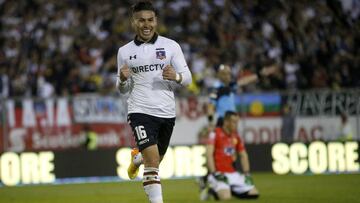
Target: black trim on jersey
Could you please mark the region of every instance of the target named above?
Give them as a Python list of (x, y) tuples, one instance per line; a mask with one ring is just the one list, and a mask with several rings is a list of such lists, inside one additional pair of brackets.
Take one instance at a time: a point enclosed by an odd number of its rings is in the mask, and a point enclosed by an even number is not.
[[(158, 34), (156, 33), (154, 33), (153, 37), (146, 43), (149, 43), (154, 44), (156, 41), (158, 37)], [(144, 43), (146, 42), (142, 41), (139, 40), (137, 34), (134, 39), (134, 43), (138, 46), (139, 46)]]

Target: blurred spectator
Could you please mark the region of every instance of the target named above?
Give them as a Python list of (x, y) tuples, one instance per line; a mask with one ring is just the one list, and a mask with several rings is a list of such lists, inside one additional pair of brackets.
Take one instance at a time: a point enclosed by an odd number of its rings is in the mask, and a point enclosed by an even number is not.
[(9, 80), (6, 69), (4, 67), (0, 67), (0, 99), (1, 97), (5, 98), (9, 96), (9, 90), (10, 92), (9, 87), (10, 89), (9, 84)]
[(90, 126), (88, 124), (84, 124), (83, 129), (83, 133), (85, 134), (85, 138), (84, 147), (88, 150), (96, 150), (98, 146), (98, 136), (96, 132), (92, 130)]
[(41, 98), (48, 98), (54, 96), (54, 92), (55, 93), (53, 85), (44, 77), (43, 76), (39, 76), (37, 80), (37, 96)]
[(282, 112), (282, 118), (281, 137), (281, 142), (290, 143), (292, 143), (294, 139), (295, 125), (295, 117), (292, 113), (291, 106), (287, 104), (286, 103), (283, 107)]
[[(278, 73), (268, 77), (263, 77), (257, 84), (247, 87), (249, 91), (264, 90), (306, 89), (330, 87), (335, 89), (359, 87), (360, 59), (359, 43), (360, 39), (359, 27), (360, 3), (355, 0), (312, 0), (289, 1), (276, 0), (272, 1), (256, 0), (219, 0), (215, 1), (197, 0), (186, 1), (180, 0), (171, 0), (167, 1), (156, 1), (156, 7), (165, 24), (160, 23), (159, 30), (161, 34), (177, 40), (181, 44), (195, 79), (190, 90), (193, 94), (206, 94), (215, 81), (215, 68), (221, 63), (229, 64), (232, 68), (233, 77), (236, 78), (244, 72), (257, 72), (266, 66), (280, 66)], [(1, 95), (6, 96), (37, 96), (40, 90), (38, 85), (39, 77), (44, 77), (48, 84), (54, 88), (54, 95), (75, 94), (83, 92), (115, 92), (112, 76), (116, 74), (116, 53), (118, 48), (134, 36), (130, 33), (127, 10), (133, 1), (97, 0), (92, 1), (70, 0), (59, 1), (51, 0), (21, 0), (17, 1), (3, 0), (0, 3), (0, 63), (1, 73)]]
[(353, 140), (353, 130), (351, 125), (348, 119), (348, 116), (344, 113), (341, 114), (341, 119), (340, 132), (338, 138), (338, 140), (343, 141), (349, 141)]
[(296, 61), (294, 57), (295, 56), (288, 56), (286, 60), (285, 61), (284, 67), (285, 75), (285, 79), (287, 87), (287, 89), (296, 89), (298, 86), (298, 78), (297, 73), (299, 70), (299, 65)]

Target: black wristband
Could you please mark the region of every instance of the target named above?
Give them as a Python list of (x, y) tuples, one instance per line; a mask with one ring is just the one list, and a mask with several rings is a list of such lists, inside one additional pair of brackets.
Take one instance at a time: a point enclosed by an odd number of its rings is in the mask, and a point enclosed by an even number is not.
[(213, 115), (208, 115), (208, 121), (211, 122), (213, 121)]

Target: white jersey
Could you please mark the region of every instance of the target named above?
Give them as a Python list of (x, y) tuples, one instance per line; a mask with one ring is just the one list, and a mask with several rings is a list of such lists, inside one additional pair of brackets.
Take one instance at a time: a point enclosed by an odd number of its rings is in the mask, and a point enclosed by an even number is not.
[(155, 34), (153, 38), (148, 43), (144, 43), (135, 39), (127, 44), (119, 48), (117, 57), (118, 67), (118, 75), (120, 74), (120, 70), (123, 65), (127, 64), (130, 70), (130, 76), (125, 82), (121, 82), (119, 76), (117, 82), (117, 86), (121, 93), (129, 93), (128, 104), (128, 113), (142, 113), (158, 117), (169, 118), (175, 117), (175, 102), (174, 89), (179, 85), (174, 81), (164, 80), (162, 76), (163, 69), (168, 65), (173, 66), (176, 72), (182, 75), (181, 85), (186, 85), (190, 84), (192, 80), (190, 72), (179, 44), (173, 40)]

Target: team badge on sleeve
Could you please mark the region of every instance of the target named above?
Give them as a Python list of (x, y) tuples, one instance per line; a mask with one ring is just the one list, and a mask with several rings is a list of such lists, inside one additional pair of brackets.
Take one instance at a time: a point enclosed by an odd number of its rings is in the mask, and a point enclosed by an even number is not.
[(166, 53), (164, 48), (156, 48), (156, 58), (162, 60), (166, 58)]

